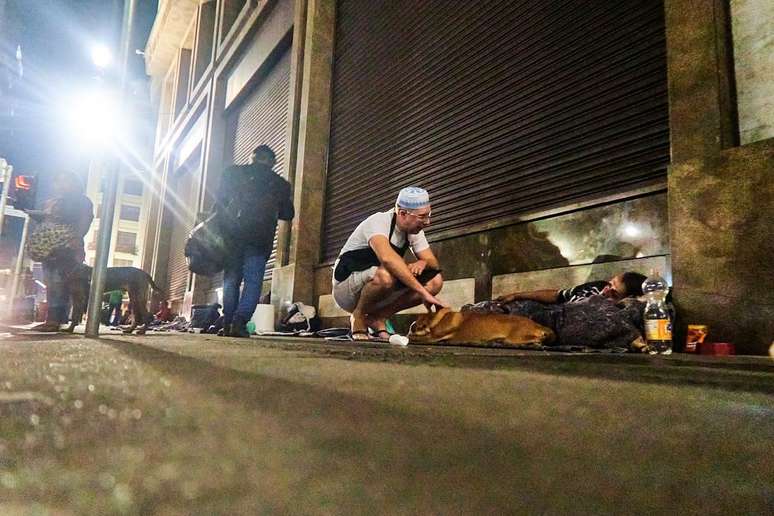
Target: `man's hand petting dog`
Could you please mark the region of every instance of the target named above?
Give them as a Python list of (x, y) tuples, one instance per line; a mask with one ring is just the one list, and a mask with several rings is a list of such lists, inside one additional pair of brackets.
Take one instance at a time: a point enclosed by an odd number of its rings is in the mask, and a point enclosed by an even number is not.
[(429, 291), (425, 290), (423, 296), (423, 303), (429, 313), (432, 311), (432, 307), (434, 306), (438, 309), (448, 308), (449, 306), (448, 304), (429, 293)]

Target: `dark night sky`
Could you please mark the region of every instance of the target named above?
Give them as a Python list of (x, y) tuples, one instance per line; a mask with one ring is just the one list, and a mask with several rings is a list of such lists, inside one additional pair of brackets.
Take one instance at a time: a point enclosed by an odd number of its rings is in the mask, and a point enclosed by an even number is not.
[[(3, 119), (0, 128), (0, 154), (14, 164), (17, 170), (38, 175), (43, 180), (54, 171), (64, 168), (85, 174), (89, 156), (84, 149), (73, 148), (56, 113), (64, 92), (94, 83), (95, 70), (91, 62), (90, 49), (94, 42), (103, 42), (117, 51), (123, 4), (122, 0), (0, 0), (0, 52), (7, 58), (15, 52), (16, 45), (22, 45), (24, 72), (23, 82), (17, 85), (13, 94), (18, 97), (16, 115), (11, 119)], [(157, 0), (139, 0), (131, 51), (144, 48), (157, 8)], [(133, 78), (144, 78), (144, 66), (142, 57), (132, 53), (130, 61)]]

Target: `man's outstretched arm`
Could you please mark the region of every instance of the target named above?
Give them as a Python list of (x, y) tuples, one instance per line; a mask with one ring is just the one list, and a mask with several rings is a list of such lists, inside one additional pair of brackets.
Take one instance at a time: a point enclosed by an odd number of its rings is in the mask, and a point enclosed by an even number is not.
[(559, 300), (560, 291), (556, 289), (545, 289), (541, 290), (529, 291), (521, 292), (517, 292), (502, 296), (495, 299), (496, 302), (507, 303), (519, 300), (530, 300), (548, 304), (553, 303), (557, 303)]
[(379, 259), (381, 263), (396, 279), (400, 281), (410, 289), (415, 291), (421, 296), (423, 301), (427, 303), (444, 307), (447, 306), (430, 293), (415, 277), (404, 260), (392, 249), (386, 236), (380, 234), (371, 237), (369, 244)]

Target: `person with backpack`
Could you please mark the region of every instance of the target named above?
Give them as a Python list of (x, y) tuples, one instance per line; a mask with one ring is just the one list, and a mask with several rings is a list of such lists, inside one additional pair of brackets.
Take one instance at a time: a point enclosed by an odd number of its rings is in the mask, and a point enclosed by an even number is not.
[[(291, 184), (273, 170), (277, 160), (274, 152), (268, 145), (259, 145), (251, 155), (249, 164), (229, 167), (224, 171), (216, 196), (215, 212), (218, 224), (222, 231), (228, 253), (224, 260), (223, 306), (224, 316), (224, 336), (250, 337), (245, 324), (251, 319), (260, 298), (266, 262), (272, 250), (278, 219), (289, 221), (295, 216)], [(244, 285), (240, 291), (240, 286), (244, 280)]]
[(84, 238), (94, 218), (93, 204), (85, 194), (83, 184), (79, 176), (70, 172), (60, 172), (53, 179), (53, 189), (57, 195), (45, 202), (42, 210), (26, 210), (31, 219), (35, 222), (27, 246), (28, 255), (34, 260), (42, 262), (45, 282), (47, 289), (47, 300), (48, 308), (46, 321), (34, 329), (38, 331), (55, 332), (60, 330), (61, 325), (69, 321), (70, 294), (67, 285), (67, 275), (85, 260)]

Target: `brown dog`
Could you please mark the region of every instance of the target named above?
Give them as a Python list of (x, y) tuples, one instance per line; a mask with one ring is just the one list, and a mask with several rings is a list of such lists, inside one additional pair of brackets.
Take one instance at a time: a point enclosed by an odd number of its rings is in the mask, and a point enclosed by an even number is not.
[[(156, 291), (163, 292), (155, 283), (150, 275), (143, 270), (133, 267), (108, 267), (106, 271), (104, 291), (124, 289), (128, 292), (133, 312), (133, 318), (132, 325), (124, 330), (124, 333), (131, 333), (136, 329), (138, 335), (146, 332), (147, 324), (152, 317), (147, 310), (147, 295), (149, 287)], [(68, 283), (72, 305), (72, 317), (69, 327), (64, 331), (73, 332), (74, 328), (81, 320), (88, 304), (92, 268), (86, 265), (79, 265), (68, 275)]]
[(555, 341), (555, 335), (552, 330), (522, 316), (501, 314), (486, 314), (470, 312), (453, 312), (448, 307), (438, 311), (419, 315), (409, 334), (410, 342), (420, 344), (467, 344), (488, 346), (494, 344), (500, 344), (507, 346), (542, 345)]

